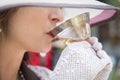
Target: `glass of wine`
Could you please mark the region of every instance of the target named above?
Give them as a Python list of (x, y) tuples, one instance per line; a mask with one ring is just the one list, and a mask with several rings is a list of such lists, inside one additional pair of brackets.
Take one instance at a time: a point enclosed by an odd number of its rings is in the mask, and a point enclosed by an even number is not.
[(89, 21), (89, 13), (86, 12), (86, 13), (81, 14), (74, 17), (66, 21), (60, 25), (55, 28), (55, 29), (51, 31), (52, 34), (56, 36), (56, 38), (58, 38), (60, 40), (64, 40), (65, 41), (65, 45), (66, 44), (73, 42), (81, 41), (85, 40), (89, 41), (89, 39), (91, 35), (91, 33)]

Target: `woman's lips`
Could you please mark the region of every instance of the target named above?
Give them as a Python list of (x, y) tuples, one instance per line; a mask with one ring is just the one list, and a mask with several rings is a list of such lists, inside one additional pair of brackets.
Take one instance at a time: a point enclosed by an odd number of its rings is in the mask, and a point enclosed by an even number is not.
[(55, 38), (55, 36), (51, 31), (47, 33), (47, 34), (53, 38)]
[(48, 35), (55, 39), (56, 39), (58, 34), (63, 30), (62, 28), (58, 26), (58, 27), (55, 28), (47, 33)]

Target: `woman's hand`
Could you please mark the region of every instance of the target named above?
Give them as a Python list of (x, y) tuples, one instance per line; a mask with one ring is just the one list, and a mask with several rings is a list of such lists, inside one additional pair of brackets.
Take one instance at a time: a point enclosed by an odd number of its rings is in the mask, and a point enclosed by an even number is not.
[(63, 51), (54, 70), (52, 75), (50, 77), (51, 80), (107, 80), (109, 74), (112, 68), (112, 64), (111, 60), (104, 50), (102, 50), (102, 46), (101, 43), (98, 42), (97, 38), (94, 37), (90, 38), (90, 43), (86, 42), (88, 41), (76, 42), (69, 44), (68, 45)]
[(93, 48), (96, 52), (96, 55), (100, 58), (102, 63), (109, 62), (105, 64), (107, 65), (99, 72), (94, 80), (107, 80), (107, 78), (108, 78), (113, 66), (112, 62), (110, 58), (104, 50), (102, 50), (102, 45), (99, 41), (98, 43), (98, 39), (95, 37), (91, 37), (90, 40), (90, 42)]

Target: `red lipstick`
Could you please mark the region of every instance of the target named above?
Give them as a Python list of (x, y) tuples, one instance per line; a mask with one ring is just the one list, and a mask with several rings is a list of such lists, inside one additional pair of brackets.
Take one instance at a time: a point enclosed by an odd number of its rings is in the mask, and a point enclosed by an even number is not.
[(50, 31), (51, 32), (46, 33), (53, 38), (56, 36)]

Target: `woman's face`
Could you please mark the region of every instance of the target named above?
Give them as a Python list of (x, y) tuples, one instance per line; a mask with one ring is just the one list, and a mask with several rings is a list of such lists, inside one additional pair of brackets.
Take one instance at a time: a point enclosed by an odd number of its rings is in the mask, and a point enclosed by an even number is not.
[(60, 8), (56, 8), (34, 7), (20, 7), (10, 19), (9, 22), (9, 34), (8, 39), (14, 42), (24, 49), (29, 51), (44, 52), (48, 51), (51, 47), (51, 43), (53, 39), (53, 37), (48, 34), (52, 29), (54, 29), (57, 23), (63, 20), (63, 16), (62, 12)]

